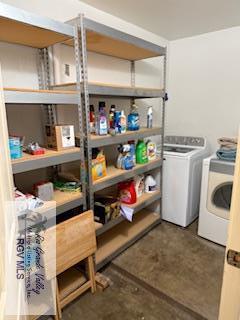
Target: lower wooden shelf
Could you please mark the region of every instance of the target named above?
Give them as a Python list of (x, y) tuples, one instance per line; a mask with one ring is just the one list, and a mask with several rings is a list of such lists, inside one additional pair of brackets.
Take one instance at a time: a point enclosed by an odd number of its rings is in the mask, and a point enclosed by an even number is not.
[(58, 278), (59, 295), (60, 299), (61, 300), (65, 298), (70, 294), (83, 285), (87, 280), (85, 276), (78, 270), (76, 268), (72, 267), (56, 277)]
[(96, 254), (96, 260), (97, 270), (98, 270), (133, 243), (146, 233), (153, 227), (159, 223), (160, 223), (160, 216), (156, 213), (149, 210), (143, 209), (139, 214), (135, 216), (133, 222), (123, 221), (119, 225), (98, 237), (98, 248)]
[[(138, 198), (136, 203), (131, 205), (124, 204), (122, 205), (127, 206), (133, 209), (134, 209), (134, 214), (138, 213), (141, 210), (145, 208), (154, 202), (161, 199), (161, 194), (160, 190), (157, 190), (151, 193), (145, 193), (141, 196)], [(105, 224), (100, 224), (96, 222), (95, 221), (96, 227), (96, 235), (99, 236), (105, 232), (113, 228), (122, 222), (126, 220), (121, 214), (120, 216), (112, 220)]]

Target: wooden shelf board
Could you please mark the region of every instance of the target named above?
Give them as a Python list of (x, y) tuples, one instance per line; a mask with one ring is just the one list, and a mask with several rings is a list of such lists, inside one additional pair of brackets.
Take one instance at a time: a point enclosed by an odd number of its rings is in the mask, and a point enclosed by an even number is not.
[(14, 159), (12, 160), (12, 164), (20, 163), (25, 162), (32, 161), (40, 159), (44, 159), (49, 158), (54, 156), (58, 156), (60, 157), (61, 155), (75, 153), (79, 152), (79, 148), (75, 147), (73, 148), (72, 148), (60, 151), (53, 150), (49, 149), (45, 149), (45, 154), (39, 155), (32, 155), (25, 152), (23, 152), (23, 157), (18, 159)]
[[(116, 39), (112, 37), (89, 30), (86, 30), (87, 50), (93, 52), (122, 59), (133, 61), (145, 59), (160, 56), (160, 54), (156, 52), (133, 44), (119, 39)], [(73, 46), (73, 40), (66, 40), (65, 44)]]
[[(88, 82), (89, 85), (112, 88), (123, 89), (138, 89), (151, 90), (159, 91), (159, 88), (146, 87), (138, 86), (134, 86), (117, 84), (108, 83), (100, 82)], [(72, 83), (65, 83), (54, 85), (53, 88), (57, 90), (56, 91), (61, 88), (68, 88), (69, 91), (75, 91), (76, 89), (76, 83), (74, 82), (70, 82)]]
[(136, 174), (139, 174), (139, 170), (143, 173), (154, 169), (158, 167), (158, 163), (160, 167), (161, 165), (161, 160), (159, 157), (158, 159), (150, 161), (146, 164), (137, 164), (133, 169), (129, 170), (125, 170), (116, 168), (115, 165), (111, 165), (107, 166), (107, 175), (104, 177), (98, 180), (93, 182), (93, 187), (95, 187), (95, 191), (97, 191), (101, 189), (100, 185), (103, 185), (103, 188), (111, 185), (108, 184), (112, 181), (113, 184), (120, 182), (115, 180), (124, 179), (126, 179), (125, 180), (132, 177)]
[(80, 192), (75, 192), (65, 191), (63, 192), (58, 190), (54, 190), (54, 197), (53, 201), (56, 201), (56, 206), (60, 206), (66, 204), (75, 200), (83, 198), (82, 197), (82, 193)]
[(153, 198), (157, 197), (158, 196), (160, 200), (161, 194), (160, 190), (156, 190), (158, 191), (155, 191), (151, 193), (143, 193), (143, 195), (138, 198), (136, 203), (134, 204), (129, 205), (125, 204), (122, 205), (125, 205), (133, 209), (135, 209), (141, 206)]
[(134, 131), (126, 131), (126, 133), (118, 134), (114, 136), (112, 136), (109, 134), (102, 136), (92, 134), (91, 137), (90, 143), (92, 147), (97, 147), (101, 146), (114, 144), (118, 144), (125, 141), (141, 139), (152, 136), (159, 135), (161, 134), (161, 128), (159, 127), (149, 128), (143, 127), (138, 130)]
[(13, 172), (14, 174), (29, 171), (47, 167), (63, 163), (65, 163), (73, 161), (80, 160), (80, 149), (76, 147), (72, 148), (66, 150), (58, 151), (47, 149), (45, 149), (45, 154), (39, 155), (31, 155), (27, 153), (23, 152), (23, 156), (21, 158), (17, 159), (12, 159), (12, 164)]
[(36, 48), (44, 48), (52, 45), (58, 43), (63, 42), (71, 38), (70, 37), (53, 31), (26, 24), (21, 22), (9, 19), (3, 18), (5, 17), (0, 17), (0, 41), (24, 45)]
[[(160, 88), (137, 87), (118, 84), (105, 83), (95, 82), (88, 82), (88, 91), (90, 96), (98, 96), (98, 97), (102, 96), (111, 97), (133, 98), (138, 98), (142, 99), (147, 98), (158, 98), (164, 96), (164, 90)], [(70, 91), (68, 90), (76, 91), (76, 83), (66, 83), (64, 84), (59, 84), (51, 87), (55, 90), (65, 90)]]
[(133, 222), (124, 221), (114, 228), (103, 234), (98, 237), (98, 248), (96, 254), (96, 264), (100, 264), (106, 258), (111, 255), (122, 247), (127, 243), (133, 239), (145, 229), (150, 226), (159, 219), (159, 215), (153, 212), (143, 209), (139, 214), (135, 216)]
[(42, 90), (27, 88), (18, 88), (8, 87), (4, 87), (3, 90), (6, 91), (16, 91), (26, 93), (47, 93), (52, 94), (50, 93), (61, 94), (73, 94), (73, 90)]

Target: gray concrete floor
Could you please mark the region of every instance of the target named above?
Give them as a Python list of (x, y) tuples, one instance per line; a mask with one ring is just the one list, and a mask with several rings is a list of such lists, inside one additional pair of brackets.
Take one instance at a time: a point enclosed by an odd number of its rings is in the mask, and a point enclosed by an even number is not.
[(196, 234), (197, 226), (196, 222), (186, 229), (164, 222), (114, 260), (103, 272), (111, 279), (112, 283), (110, 287), (102, 293), (93, 294), (87, 293), (76, 300), (63, 310), (63, 320), (75, 319), (94, 320), (171, 320), (183, 320), (206, 319), (213, 320), (217, 319), (221, 287), (224, 258), (224, 248), (200, 238)]

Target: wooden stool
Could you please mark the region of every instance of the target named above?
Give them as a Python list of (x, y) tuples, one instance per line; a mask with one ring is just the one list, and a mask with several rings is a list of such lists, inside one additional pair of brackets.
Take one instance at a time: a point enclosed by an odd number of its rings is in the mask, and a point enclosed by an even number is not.
[[(72, 301), (88, 289), (91, 289), (92, 293), (96, 292), (95, 274), (93, 256), (96, 251), (96, 239), (94, 219), (92, 211), (88, 211), (63, 222), (57, 225), (54, 231), (53, 228), (47, 229), (44, 234), (46, 246), (50, 245), (49, 251), (47, 251), (47, 247), (44, 249), (46, 258), (45, 259), (46, 278), (52, 281), (53, 286), (56, 286), (56, 306), (57, 314), (54, 319), (60, 319), (62, 314), (62, 308)], [(73, 267), (81, 261), (85, 261), (87, 266), (88, 279), (84, 278), (84, 275), (76, 268)], [(56, 266), (52, 264), (53, 258), (51, 255), (51, 244), (56, 230)]]

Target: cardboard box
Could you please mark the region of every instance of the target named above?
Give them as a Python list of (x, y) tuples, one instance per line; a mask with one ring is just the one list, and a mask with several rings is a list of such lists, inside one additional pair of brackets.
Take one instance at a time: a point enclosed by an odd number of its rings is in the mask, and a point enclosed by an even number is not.
[(46, 137), (46, 142), (47, 148), (54, 149), (58, 151), (64, 150), (64, 149), (76, 147), (75, 146), (74, 126), (72, 125), (48, 125), (45, 127)]

